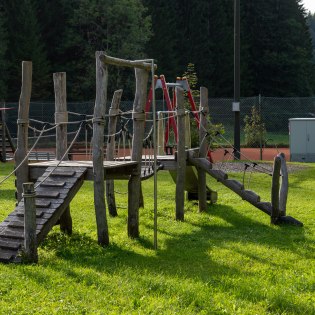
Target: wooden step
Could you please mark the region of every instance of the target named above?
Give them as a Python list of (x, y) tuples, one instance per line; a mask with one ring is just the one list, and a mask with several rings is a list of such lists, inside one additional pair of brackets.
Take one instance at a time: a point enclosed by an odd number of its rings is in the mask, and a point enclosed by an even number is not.
[(18, 228), (7, 227), (6, 229), (0, 232), (0, 237), (12, 238), (13, 239), (24, 240), (24, 229)]
[(258, 208), (267, 214), (271, 215), (272, 209), (272, 204), (269, 202), (258, 202), (256, 206)]
[(43, 182), (43, 184), (42, 182), (40, 186), (43, 187), (58, 187), (60, 188), (65, 186), (66, 184), (66, 182), (60, 181), (47, 181), (49, 180)]
[(259, 203), (260, 201), (260, 196), (254, 192), (250, 190), (244, 190), (243, 192), (243, 196), (246, 198), (242, 198), (252, 203)]
[[(37, 211), (39, 210), (36, 210), (36, 218), (41, 218), (43, 216), (44, 212), (41, 210)], [(16, 214), (16, 216), (20, 217), (24, 217), (24, 211), (17, 211)]]
[(75, 171), (61, 170), (56, 169), (56, 171), (55, 169), (51, 175), (50, 173), (50, 176), (57, 177), (57, 176), (64, 177), (70, 177), (74, 176), (76, 172)]
[(210, 174), (218, 180), (227, 180), (228, 178), (228, 174), (221, 170), (211, 170), (211, 173), (213, 174)]
[(229, 180), (224, 180), (224, 184), (233, 190), (244, 190), (244, 185), (238, 181), (237, 180), (227, 179)]
[(37, 208), (49, 208), (51, 204), (51, 201), (45, 200), (36, 200), (35, 203)]
[(6, 249), (8, 250), (1, 250), (0, 253), (0, 262), (3, 262), (8, 263), (13, 261), (17, 254), (17, 251), (13, 250)]
[(56, 191), (48, 190), (48, 189), (44, 191), (36, 191), (36, 197), (39, 198), (58, 198), (60, 196), (60, 192)]
[(2, 249), (17, 250), (22, 247), (20, 242), (13, 241), (12, 239), (0, 239), (0, 248)]

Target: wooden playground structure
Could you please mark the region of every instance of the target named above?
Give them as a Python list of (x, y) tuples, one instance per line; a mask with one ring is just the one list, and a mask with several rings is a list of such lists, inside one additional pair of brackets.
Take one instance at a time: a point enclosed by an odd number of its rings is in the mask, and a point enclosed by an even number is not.
[[(200, 146), (196, 149), (187, 149), (187, 135), (183, 131), (178, 138), (176, 155), (164, 155), (165, 139), (160, 117), (161, 113), (156, 113), (153, 105), (153, 127), (154, 159), (148, 168), (143, 159), (143, 145), (145, 138), (146, 108), (149, 73), (154, 78), (155, 65), (151, 60), (133, 61), (119, 59), (108, 56), (103, 52), (96, 52), (96, 97), (93, 117), (88, 120), (93, 124), (92, 161), (68, 161), (68, 154), (74, 141), (68, 146), (67, 132), (68, 116), (66, 94), (66, 73), (54, 73), (55, 105), (55, 123), (53, 127), (56, 131), (56, 160), (36, 163), (28, 163), (28, 156), (31, 152), (28, 147), (29, 107), (31, 94), (32, 68), (31, 62), (22, 62), (22, 86), (19, 104), (17, 149), (15, 153), (17, 206), (0, 225), (0, 262), (21, 262), (21, 255), (26, 261), (37, 262), (37, 248), (55, 224), (60, 224), (61, 230), (71, 235), (72, 230), (72, 222), (70, 210), (70, 203), (86, 179), (94, 182), (94, 204), (97, 227), (98, 243), (102, 246), (108, 245), (109, 241), (106, 210), (106, 199), (111, 216), (117, 215), (114, 194), (114, 179), (124, 179), (128, 181), (128, 218), (127, 229), (129, 238), (139, 237), (139, 209), (142, 195), (141, 181), (154, 175), (156, 196), (156, 173), (160, 170), (170, 171), (176, 184), (175, 211), (177, 220), (184, 220), (185, 189), (199, 201), (199, 211), (206, 211), (209, 202), (216, 202), (217, 194), (206, 185), (206, 174), (211, 176), (257, 208), (269, 215), (273, 224), (286, 223), (302, 225), (302, 223), (286, 215), (286, 202), (288, 190), (288, 177), (284, 155), (280, 154), (275, 159), (272, 181), (271, 202), (263, 202), (256, 193), (245, 188), (241, 182), (228, 178), (228, 174), (220, 169), (215, 169), (208, 158), (208, 145), (206, 140), (208, 136), (208, 91), (203, 86), (200, 90), (200, 107), (193, 112), (198, 115), (200, 127), (199, 132)], [(120, 114), (119, 107), (122, 90), (115, 91), (108, 116), (106, 112), (108, 73), (108, 65), (134, 68), (136, 83), (135, 97), (132, 111), (133, 133), (131, 154), (129, 158), (114, 160), (114, 147), (117, 118)], [(171, 114), (178, 120), (171, 123), (180, 131), (187, 129), (187, 111), (184, 106), (184, 90), (179, 86), (175, 87), (176, 102)], [(106, 151), (106, 157), (104, 161), (104, 128), (108, 117), (108, 133)], [(78, 134), (88, 119), (86, 119), (79, 122)], [(157, 206), (155, 197), (155, 228), (157, 218), (156, 214)], [(258, 168), (257, 164), (253, 163), (247, 167)], [(153, 103), (155, 84), (151, 90)], [(40, 135), (46, 131), (44, 124)]]

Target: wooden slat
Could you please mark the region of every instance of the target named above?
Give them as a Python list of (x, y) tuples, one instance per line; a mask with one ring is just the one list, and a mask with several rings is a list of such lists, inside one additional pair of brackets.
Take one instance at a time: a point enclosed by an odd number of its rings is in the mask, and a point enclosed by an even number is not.
[(0, 239), (0, 248), (2, 249), (17, 250), (21, 247), (21, 243), (17, 241), (14, 241), (6, 239)]

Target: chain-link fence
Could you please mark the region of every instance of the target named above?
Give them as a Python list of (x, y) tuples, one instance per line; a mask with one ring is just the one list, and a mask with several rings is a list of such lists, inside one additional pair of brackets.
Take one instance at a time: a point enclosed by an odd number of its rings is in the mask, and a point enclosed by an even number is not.
[[(267, 132), (265, 141), (270, 145), (289, 145), (288, 119), (292, 118), (315, 117), (315, 97), (295, 98), (285, 98), (256, 96), (254, 97), (242, 98), (240, 107), (241, 127), (241, 143), (244, 144), (244, 119), (246, 115), (250, 115), (253, 106), (257, 106), (260, 112), (262, 120), (265, 124)], [(213, 123), (219, 123), (223, 124), (225, 131), (225, 137), (233, 143), (234, 117), (234, 113), (232, 110), (232, 99), (214, 98), (209, 99), (210, 116)], [(53, 123), (54, 119), (55, 107), (54, 102), (31, 102), (30, 107), (30, 118), (40, 121)], [(68, 102), (68, 111), (79, 113), (83, 116), (75, 116), (69, 115), (69, 120), (79, 120), (93, 114), (94, 104), (93, 100), (86, 102)], [(13, 109), (6, 111), (6, 121), (12, 137), (16, 139), (17, 127), (18, 103), (6, 103), (5, 106)], [(133, 101), (122, 101), (120, 107), (121, 111), (132, 111)], [(165, 102), (161, 100), (157, 102), (157, 110), (167, 110)], [(68, 125), (68, 133), (75, 132), (78, 126), (74, 125)], [(53, 145), (54, 140), (51, 134), (51, 139), (42, 142), (42, 145)], [(30, 132), (30, 138), (32, 136), (32, 132)], [(36, 138), (36, 133), (32, 137)], [(107, 108), (111, 105), (109, 102)]]

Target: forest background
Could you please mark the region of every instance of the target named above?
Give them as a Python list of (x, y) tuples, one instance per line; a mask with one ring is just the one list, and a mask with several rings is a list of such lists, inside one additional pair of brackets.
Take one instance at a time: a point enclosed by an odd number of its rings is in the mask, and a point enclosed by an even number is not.
[[(170, 82), (184, 73), (189, 63), (193, 63), (200, 83), (208, 88), (211, 97), (231, 97), (233, 93), (233, 0), (172, 0), (0, 0), (0, 99), (8, 101), (18, 101), (21, 81), (21, 60), (33, 60), (33, 100), (53, 100), (52, 72), (67, 71), (68, 98), (73, 101), (93, 100), (95, 96), (95, 65), (94, 54), (96, 50), (103, 50), (114, 56), (127, 59), (155, 58), (158, 68), (158, 74), (164, 74)], [(241, 0), (241, 96), (249, 96), (258, 95), (283, 97), (300, 96), (313, 96), (315, 92), (315, 15), (305, 11), (301, 0)], [(111, 76), (111, 84), (116, 88), (123, 84), (130, 87), (132, 83), (124, 82), (128, 77), (123, 70), (115, 70)], [(127, 88), (124, 94), (132, 100), (133, 92)]]

